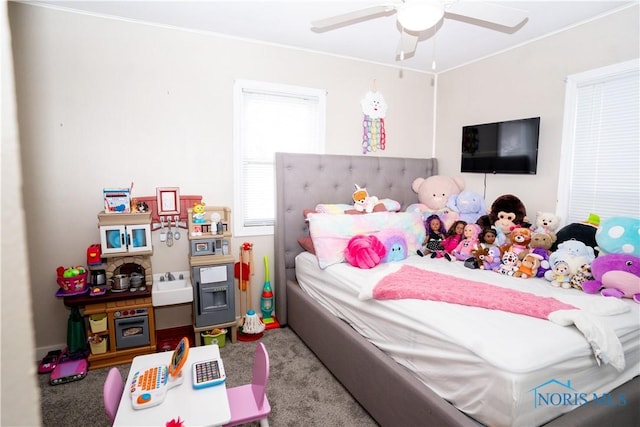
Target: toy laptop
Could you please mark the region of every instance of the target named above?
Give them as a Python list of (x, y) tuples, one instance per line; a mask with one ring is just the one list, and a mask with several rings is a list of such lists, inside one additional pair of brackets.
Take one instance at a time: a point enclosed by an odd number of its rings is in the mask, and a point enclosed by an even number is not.
[(184, 380), (184, 375), (181, 370), (187, 360), (189, 349), (189, 342), (187, 337), (183, 337), (175, 348), (169, 365), (158, 365), (135, 373), (132, 380), (130, 389), (131, 393), (132, 405), (134, 409), (141, 409), (155, 406), (163, 402), (169, 389), (181, 384)]

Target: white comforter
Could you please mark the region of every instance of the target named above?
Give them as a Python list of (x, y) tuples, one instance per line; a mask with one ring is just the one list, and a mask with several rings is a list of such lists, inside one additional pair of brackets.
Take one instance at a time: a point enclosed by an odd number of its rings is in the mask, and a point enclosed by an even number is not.
[[(598, 316), (599, 324), (607, 330), (615, 332), (624, 352), (626, 366), (621, 373), (609, 365), (599, 365), (585, 336), (573, 326), (560, 326), (550, 321), (506, 312), (433, 301), (413, 300), (362, 300), (358, 298), (361, 293), (365, 294), (385, 275), (398, 268), (398, 264), (385, 264), (370, 270), (361, 270), (346, 264), (339, 264), (320, 271), (316, 257), (305, 252), (296, 258), (297, 277), (302, 288), (338, 317), (342, 318), (373, 343), (416, 374), (425, 384), (467, 414), (488, 425), (538, 425), (574, 408), (571, 404), (540, 407), (535, 400), (540, 386), (552, 380), (565, 384), (568, 380), (576, 392), (586, 394), (589, 399), (609, 391), (640, 373), (640, 333), (638, 305), (628, 300), (616, 300), (614, 305), (624, 305), (626, 312), (611, 316)], [(610, 303), (603, 297), (585, 294), (577, 290), (555, 288), (543, 279), (522, 279), (509, 277), (492, 272), (468, 269), (458, 262), (412, 256), (402, 263), (444, 273), (554, 298), (589, 311), (596, 311)]]

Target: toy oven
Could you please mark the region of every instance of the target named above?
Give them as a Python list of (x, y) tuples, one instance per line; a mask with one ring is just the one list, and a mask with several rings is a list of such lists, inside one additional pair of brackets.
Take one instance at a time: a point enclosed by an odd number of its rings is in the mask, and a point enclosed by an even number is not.
[(229, 255), (229, 250), (228, 241), (224, 239), (219, 239), (205, 239), (193, 240), (190, 242), (191, 246), (191, 256), (225, 255)]
[(119, 350), (134, 347), (150, 345), (150, 336), (148, 312), (146, 308), (128, 309), (114, 312), (115, 333), (116, 349)]

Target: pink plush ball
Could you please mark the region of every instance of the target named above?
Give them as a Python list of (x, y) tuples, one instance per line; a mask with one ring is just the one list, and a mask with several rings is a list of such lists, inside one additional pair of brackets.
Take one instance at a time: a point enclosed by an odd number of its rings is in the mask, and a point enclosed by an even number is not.
[(345, 258), (350, 264), (359, 268), (366, 269), (374, 267), (379, 264), (386, 253), (386, 249), (383, 243), (376, 237), (372, 235), (367, 236), (363, 235), (358, 235), (351, 238), (345, 250)]

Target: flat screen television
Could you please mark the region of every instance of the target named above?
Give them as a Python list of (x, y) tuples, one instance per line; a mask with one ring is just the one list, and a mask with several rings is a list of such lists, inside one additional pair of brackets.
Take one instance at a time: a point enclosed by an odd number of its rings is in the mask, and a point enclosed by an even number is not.
[(530, 118), (475, 125), (464, 126), (462, 130), (461, 172), (504, 174), (537, 174), (537, 160), (540, 117)]

